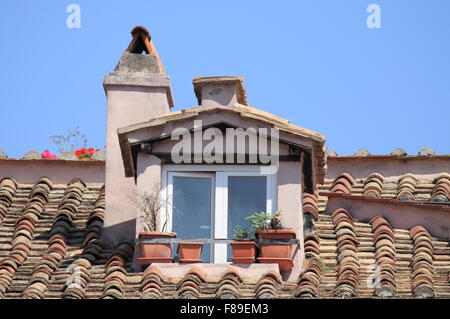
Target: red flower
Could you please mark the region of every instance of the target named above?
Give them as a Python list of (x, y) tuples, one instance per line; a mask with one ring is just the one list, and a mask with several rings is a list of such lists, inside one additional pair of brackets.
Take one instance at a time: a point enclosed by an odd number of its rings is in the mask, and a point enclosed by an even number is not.
[(54, 154), (52, 154), (49, 150), (45, 150), (41, 153), (41, 157), (47, 159), (55, 159), (58, 157)]
[(75, 154), (79, 159), (84, 158), (90, 158), (97, 152), (102, 151), (99, 149), (94, 149), (93, 147), (85, 148), (86, 147), (79, 149), (74, 152)]

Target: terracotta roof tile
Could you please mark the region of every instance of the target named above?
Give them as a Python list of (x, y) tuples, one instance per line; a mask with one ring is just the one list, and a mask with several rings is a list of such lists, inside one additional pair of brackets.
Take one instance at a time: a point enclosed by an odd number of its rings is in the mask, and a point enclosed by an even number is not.
[(433, 264), (433, 258), (434, 260), (432, 241), (431, 237), (427, 230), (420, 226), (416, 226), (410, 229), (410, 236), (413, 241), (413, 253), (411, 261), (412, 277), (412, 292), (414, 296), (428, 297), (432, 297), (435, 295), (434, 288), (433, 271), (434, 273)]
[(106, 276), (104, 285), (103, 289), (102, 298), (111, 299), (118, 299), (123, 298), (124, 294), (124, 287), (127, 281), (127, 272), (125, 268), (128, 261), (132, 259), (134, 250), (134, 246), (130, 243), (126, 242), (118, 245), (118, 246), (113, 252), (111, 256), (106, 263), (106, 267), (105, 272)]
[(230, 267), (221, 278), (218, 283), (216, 294), (216, 298), (223, 299), (233, 299), (240, 298), (240, 293), (239, 289), (243, 282), (238, 271), (234, 267)]
[(187, 273), (182, 280), (180, 280), (177, 286), (177, 290), (178, 296), (182, 299), (196, 299), (200, 297), (201, 293), (201, 287), (205, 280), (205, 276), (203, 270), (197, 266), (193, 266)]
[(317, 193), (311, 194), (305, 192), (303, 195), (303, 213), (309, 213), (313, 215), (316, 219), (318, 216), (319, 211), (318, 202), (318, 197)]
[(322, 193), (329, 191), (347, 194), (385, 199), (396, 199), (404, 201), (442, 203), (447, 205), (450, 201), (450, 174), (446, 173), (437, 174), (433, 177), (418, 177), (412, 174), (406, 174), (399, 177), (391, 177), (387, 178), (378, 173), (373, 173), (362, 179), (354, 179), (350, 174), (344, 173), (334, 179), (326, 179), (323, 184), (318, 185), (319, 196), (317, 205), (320, 213), (324, 211), (327, 203), (327, 196)]
[(382, 297), (391, 297), (395, 295), (397, 287), (396, 280), (395, 280), (397, 272), (397, 261), (395, 243), (395, 236), (394, 231), (387, 220), (382, 216), (376, 216), (370, 221), (374, 235), (373, 235), (375, 246), (375, 254), (376, 264), (379, 268), (379, 287), (376, 287), (375, 291), (375, 295)]
[[(380, 215), (371, 219), (370, 224), (352, 219), (350, 212), (340, 209), (330, 215), (319, 214), (318, 220), (314, 223), (316, 234), (320, 242), (320, 257), (325, 269), (319, 285), (318, 295), (322, 297), (330, 297), (340, 292), (340, 296), (352, 296), (356, 292), (356, 297), (394, 297), (398, 298), (429, 297), (446, 298), (450, 297), (450, 283), (448, 279), (450, 267), (450, 242), (434, 238), (421, 226), (414, 227), (410, 230), (392, 229), (387, 219)], [(350, 228), (353, 222), (353, 229), (342, 238), (337, 229)], [(341, 228), (337, 227), (336, 223), (345, 223), (345, 227)], [(368, 282), (373, 283), (369, 287)]]
[(446, 202), (450, 201), (450, 174), (446, 173), (442, 173), (433, 181), (435, 185), (432, 190), (431, 195), (430, 202)]
[(350, 193), (352, 186), (355, 182), (353, 178), (350, 174), (344, 173), (343, 173), (334, 180), (330, 191), (333, 192), (346, 193)]
[(18, 269), (25, 261), (29, 256), (32, 244), (35, 225), (45, 208), (45, 206), (48, 201), (50, 191), (53, 185), (47, 178), (41, 178), (36, 185), (32, 188), (28, 197), (28, 201), (22, 211), (20, 216), (16, 220), (11, 237), (12, 239), (12, 247), (9, 253), (0, 263), (0, 270), (2, 273), (2, 280), (0, 283), (0, 296), (4, 295), (11, 285), (14, 275)]
[(162, 299), (163, 295), (162, 294), (163, 276), (161, 271), (158, 267), (150, 266), (143, 273), (141, 286), (140, 288), (141, 294), (140, 298), (145, 299)]
[(359, 281), (358, 277), (360, 265), (357, 253), (357, 247), (359, 243), (356, 237), (354, 223), (349, 213), (344, 209), (338, 209), (331, 214), (334, 225), (334, 229), (337, 236), (337, 253), (338, 267), (337, 271), (338, 277), (335, 289), (334, 295), (340, 297), (352, 297), (357, 295)]
[[(304, 236), (305, 266), (296, 283), (283, 282), (277, 273), (268, 273), (259, 278), (243, 278), (236, 267), (231, 266), (218, 277), (209, 277), (193, 266), (182, 278), (167, 278), (158, 267), (150, 266), (143, 273), (132, 271), (131, 261), (134, 251), (132, 243), (123, 243), (111, 250), (99, 242), (104, 214), (104, 191), (99, 184), (86, 184), (76, 179), (65, 185), (54, 185), (47, 179), (42, 179), (34, 185), (27, 185), (4, 179), (0, 181), (0, 194), (8, 193), (0, 204), (4, 208), (0, 228), (0, 296), (7, 298), (271, 298), (341, 297), (345, 296), (366, 297), (450, 297), (450, 246), (448, 241), (434, 238), (422, 227), (414, 227), (410, 230), (393, 229), (388, 220), (380, 215), (367, 222), (355, 220), (350, 211), (339, 209), (328, 215), (319, 212), (313, 222), (314, 234)], [(316, 194), (304, 195), (304, 206), (315, 213)], [(379, 265), (379, 286), (373, 288), (366, 283), (375, 275), (371, 265)], [(354, 180), (350, 192), (362, 194), (364, 189), (364, 180)], [(447, 178), (436, 176), (427, 186), (429, 194)], [(384, 176), (381, 198), (386, 198), (386, 184), (392, 185)], [(419, 180), (413, 194), (417, 199), (417, 191), (422, 189), (423, 181)], [(394, 182), (391, 199), (396, 197), (398, 181)], [(348, 181), (352, 181), (352, 176), (340, 176)]]
[(305, 237), (304, 243), (306, 263), (305, 268), (301, 275), (299, 276), (298, 285), (295, 293), (296, 297), (319, 297), (319, 285), (322, 279), (324, 268), (323, 264), (320, 258), (320, 242), (318, 237), (314, 235), (309, 235)]
[(383, 176), (377, 173), (372, 173), (364, 180), (363, 193), (363, 195), (368, 196), (372, 196), (378, 198), (380, 198), (382, 193), (383, 181)]
[(281, 277), (279, 273), (272, 272), (268, 272), (259, 279), (257, 283), (255, 288), (254, 293), (255, 298), (260, 299), (268, 299), (276, 297), (280, 288), (282, 281)]

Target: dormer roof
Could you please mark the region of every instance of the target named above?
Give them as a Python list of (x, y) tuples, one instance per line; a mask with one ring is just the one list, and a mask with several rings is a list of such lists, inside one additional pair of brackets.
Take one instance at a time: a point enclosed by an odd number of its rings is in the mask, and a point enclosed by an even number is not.
[[(219, 112), (223, 114), (237, 115), (236, 119), (260, 122), (260, 127), (272, 127), (294, 138), (300, 138), (303, 142), (296, 143), (291, 141), (283, 141), (280, 136), (280, 143), (292, 144), (305, 150), (309, 155), (312, 167), (310, 171), (315, 171), (313, 184), (322, 182), (326, 172), (324, 146), (325, 140), (325, 136), (313, 131), (290, 123), (290, 121), (261, 110), (245, 105), (239, 104), (235, 104), (233, 108), (204, 108), (199, 106), (178, 111), (167, 113), (144, 122), (135, 124), (118, 129), (118, 134), (126, 176), (133, 176), (135, 173), (134, 163), (136, 156), (135, 152), (139, 151), (139, 145), (149, 141), (144, 139), (128, 138), (133, 134), (147, 130), (158, 128), (162, 128), (172, 123), (180, 123), (183, 121), (188, 121), (192, 122), (199, 117), (211, 117)], [(239, 126), (239, 124), (226, 122), (221, 115), (215, 124), (228, 124), (232, 127)], [(163, 139), (170, 138), (170, 133), (162, 133), (155, 140), (154, 136), (150, 141), (154, 142), (158, 139)], [(208, 125), (212, 126), (213, 122)]]

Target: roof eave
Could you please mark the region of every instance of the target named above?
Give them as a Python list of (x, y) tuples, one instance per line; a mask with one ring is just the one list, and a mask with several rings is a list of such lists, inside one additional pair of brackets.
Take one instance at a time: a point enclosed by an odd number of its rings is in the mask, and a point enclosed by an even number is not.
[(267, 112), (263, 111), (241, 104), (236, 104), (233, 109), (225, 108), (203, 108), (199, 106), (164, 114), (148, 121), (138, 123), (123, 127), (117, 130), (123, 160), (125, 167), (125, 175), (129, 177), (134, 175), (134, 162), (130, 144), (128, 140), (128, 134), (149, 128), (163, 126), (170, 122), (179, 121), (197, 117), (201, 113), (211, 112), (219, 110), (226, 112), (238, 113), (241, 117), (264, 122), (272, 125), (281, 131), (313, 141), (313, 155), (315, 158), (314, 169), (316, 178), (315, 183), (323, 183), (325, 176), (325, 165), (326, 161), (324, 152), (325, 136), (313, 131), (291, 124), (288, 120), (278, 117)]

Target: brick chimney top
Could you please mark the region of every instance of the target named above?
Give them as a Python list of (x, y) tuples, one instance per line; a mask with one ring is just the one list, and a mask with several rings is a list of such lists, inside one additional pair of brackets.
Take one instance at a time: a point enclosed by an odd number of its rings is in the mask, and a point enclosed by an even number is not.
[(122, 56), (114, 71), (117, 74), (142, 73), (156, 73), (165, 74), (165, 71), (155, 47), (152, 42), (150, 33), (147, 29), (141, 26), (136, 26), (131, 31), (132, 39)]

